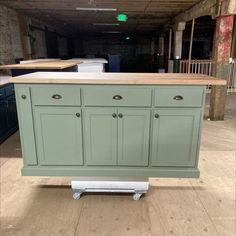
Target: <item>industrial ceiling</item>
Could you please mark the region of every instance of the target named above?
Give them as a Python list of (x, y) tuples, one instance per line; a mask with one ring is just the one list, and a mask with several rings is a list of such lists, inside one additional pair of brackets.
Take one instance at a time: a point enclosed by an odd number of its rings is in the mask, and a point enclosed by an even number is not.
[[(54, 26), (62, 28), (71, 32), (80, 32), (84, 33), (93, 32), (146, 32), (155, 31), (174, 17), (182, 12), (187, 10), (195, 5), (199, 0), (121, 0), (68, 0), (64, 1), (58, 0), (0, 0), (0, 4), (2, 4), (17, 11), (49, 23)], [(125, 22), (117, 22), (117, 15), (121, 13), (127, 14), (128, 20)], [(92, 10), (88, 9), (82, 9), (85, 8), (92, 8)]]

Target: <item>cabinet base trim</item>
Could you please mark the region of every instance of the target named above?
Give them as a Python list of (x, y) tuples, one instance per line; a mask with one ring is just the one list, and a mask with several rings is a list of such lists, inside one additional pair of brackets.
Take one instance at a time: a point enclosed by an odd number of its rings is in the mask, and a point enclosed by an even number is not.
[(138, 168), (127, 168), (123, 169), (119, 168), (120, 169), (108, 168), (76, 168), (70, 167), (72, 168), (48, 167), (22, 167), (22, 175), (25, 176), (72, 176), (70, 177), (77, 176), (99, 176), (106, 177), (110, 176), (117, 177), (153, 177), (176, 178), (197, 178), (200, 176), (200, 172), (198, 168), (174, 168), (176, 169), (168, 168), (163, 169), (157, 168), (146, 169)]

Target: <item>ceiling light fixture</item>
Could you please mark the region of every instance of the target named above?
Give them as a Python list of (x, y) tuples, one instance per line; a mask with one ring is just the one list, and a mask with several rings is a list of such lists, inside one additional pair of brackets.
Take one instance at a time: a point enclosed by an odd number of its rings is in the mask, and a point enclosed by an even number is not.
[(104, 31), (101, 33), (110, 34), (121, 34), (123, 32), (119, 31)]
[(76, 10), (83, 11), (117, 11), (117, 9), (115, 8), (91, 8), (77, 7)]
[(93, 23), (94, 26), (118, 26), (121, 24), (117, 23)]

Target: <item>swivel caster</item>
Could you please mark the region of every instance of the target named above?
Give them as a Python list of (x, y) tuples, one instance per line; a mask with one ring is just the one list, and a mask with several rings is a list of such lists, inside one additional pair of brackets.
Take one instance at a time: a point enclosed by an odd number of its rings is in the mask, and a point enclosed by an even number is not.
[(142, 193), (135, 193), (133, 196), (133, 200), (137, 201), (140, 200), (140, 199), (142, 195)]
[(74, 192), (73, 197), (75, 200), (79, 200), (81, 196), (81, 193), (79, 192)]

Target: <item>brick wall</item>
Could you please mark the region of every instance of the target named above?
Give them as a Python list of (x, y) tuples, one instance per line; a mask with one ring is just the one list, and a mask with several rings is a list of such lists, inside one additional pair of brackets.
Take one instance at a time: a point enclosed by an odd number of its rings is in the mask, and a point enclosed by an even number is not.
[(5, 64), (14, 63), (16, 58), (21, 58), (23, 57), (22, 52), (20, 34), (18, 21), (16, 12), (10, 9), (3, 6), (0, 6), (0, 64)]
[[(23, 58), (22, 45), (20, 35), (20, 30), (18, 20), (17, 12), (4, 6), (0, 5), (0, 64), (8, 64), (15, 63), (15, 60), (19, 58)], [(28, 31), (30, 36), (29, 38), (31, 51), (30, 51), (32, 59), (37, 58), (47, 58), (47, 53), (45, 36), (45, 32), (41, 30), (35, 29), (30, 29), (29, 27)], [(53, 31), (57, 30), (58, 34), (66, 34), (64, 32), (36, 19), (31, 18), (27, 17), (28, 25), (32, 25), (42, 29), (48, 28), (48, 30)], [(68, 50), (66, 38), (58, 36), (59, 54), (60, 57), (64, 57), (68, 56)]]

